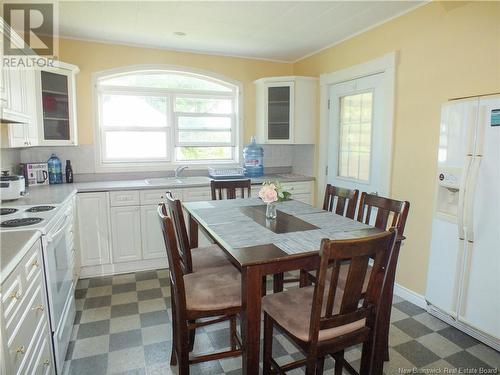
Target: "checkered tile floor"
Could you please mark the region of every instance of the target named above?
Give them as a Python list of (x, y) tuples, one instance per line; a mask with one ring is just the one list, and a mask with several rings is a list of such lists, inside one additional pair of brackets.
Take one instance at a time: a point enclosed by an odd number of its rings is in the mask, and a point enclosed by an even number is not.
[[(65, 373), (73, 375), (128, 374), (176, 374), (176, 367), (169, 366), (172, 335), (171, 324), (170, 294), (167, 269), (114, 276), (79, 280), (76, 292), (77, 312), (72, 337), (66, 357)], [(433, 317), (418, 307), (395, 296), (390, 334), (390, 362), (385, 364), (385, 374), (403, 373), (398, 369), (443, 369), (467, 368), (478, 369), (500, 368), (500, 354), (458, 330)], [(228, 328), (226, 322), (196, 330), (195, 352), (199, 353), (228, 348)], [(203, 363), (191, 366), (191, 374), (237, 374), (241, 372), (241, 357)], [(274, 356), (282, 364), (301, 357), (297, 348), (282, 335), (275, 331)], [(355, 367), (359, 367), (360, 348), (356, 347), (346, 352), (346, 357)], [(326, 363), (326, 373), (333, 373), (333, 362), (330, 358)], [(289, 374), (302, 374), (302, 370), (294, 370)]]

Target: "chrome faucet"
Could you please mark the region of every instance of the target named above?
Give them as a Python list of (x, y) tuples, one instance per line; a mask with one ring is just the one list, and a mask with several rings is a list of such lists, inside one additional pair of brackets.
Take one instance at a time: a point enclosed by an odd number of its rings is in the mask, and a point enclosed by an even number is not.
[(180, 166), (175, 169), (175, 178), (179, 178), (181, 174), (184, 170), (188, 168), (188, 166)]

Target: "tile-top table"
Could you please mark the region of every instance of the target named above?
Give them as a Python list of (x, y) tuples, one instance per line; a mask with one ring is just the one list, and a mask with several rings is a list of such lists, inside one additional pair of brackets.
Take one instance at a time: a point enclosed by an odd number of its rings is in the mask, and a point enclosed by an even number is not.
[(336, 239), (352, 239), (370, 236), (381, 232), (381, 230), (327, 211), (293, 200), (277, 203), (277, 220), (267, 220), (265, 216), (266, 206), (259, 198), (194, 202), (184, 202), (183, 206), (189, 215), (189, 227), (191, 248), (198, 247), (198, 227), (208, 234), (225, 252), (229, 259), (242, 272), (242, 306), (243, 374), (258, 374), (259, 370), (262, 276), (273, 274), (304, 268), (313, 269), (319, 265), (319, 255), (320, 243), (323, 238)]

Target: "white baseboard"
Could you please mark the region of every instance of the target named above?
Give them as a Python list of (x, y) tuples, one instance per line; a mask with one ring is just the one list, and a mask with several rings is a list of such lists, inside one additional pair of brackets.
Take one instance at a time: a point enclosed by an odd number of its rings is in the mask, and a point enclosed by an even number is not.
[(80, 278), (99, 277), (133, 272), (137, 272), (157, 269), (168, 268), (168, 263), (165, 257), (161, 259), (152, 259), (119, 263), (91, 266), (82, 266), (80, 272)]
[(397, 283), (395, 283), (394, 288), (394, 294), (406, 300), (423, 309), (427, 309), (427, 303), (424, 296), (417, 293), (405, 287), (400, 285)]

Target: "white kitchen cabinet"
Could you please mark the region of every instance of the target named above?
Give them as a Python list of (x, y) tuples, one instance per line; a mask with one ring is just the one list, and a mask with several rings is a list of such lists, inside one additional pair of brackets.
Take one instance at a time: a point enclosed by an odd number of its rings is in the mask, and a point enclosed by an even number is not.
[[(11, 122), (6, 125), (7, 134), (3, 134), (2, 147), (7, 148), (27, 147), (38, 145), (38, 136), (36, 108), (35, 81), (36, 70), (31, 69), (17, 71), (13, 70), (3, 74), (7, 74), (6, 80), (8, 84), (6, 88), (7, 102), (8, 109), (3, 108), (3, 117), (18, 122)], [(11, 103), (14, 103), (15, 108), (12, 108)], [(12, 113), (16, 113), (15, 117)]]
[(76, 79), (76, 75), (79, 71), (78, 67), (70, 64), (59, 62), (56, 66), (48, 68), (44, 68), (38, 71), (36, 82), (37, 108), (37, 118), (39, 138), (39, 144), (46, 146), (60, 146), (77, 145), (76, 91), (75, 83)]
[(273, 77), (263, 78), (255, 81), (256, 87), (256, 117), (257, 123), (256, 134), (257, 142), (265, 144), (314, 144), (316, 133), (317, 91), (317, 79), (313, 77), (289, 76), (287, 77)]
[(142, 252), (144, 259), (149, 259), (166, 258), (166, 251), (158, 214), (157, 209), (159, 205), (140, 206), (141, 214), (141, 230)]
[(41, 242), (39, 239), (31, 248), (12, 272), (2, 283), (1, 288), (3, 292), (1, 296), (0, 321), (0, 335), (1, 347), (0, 352), (2, 356), (1, 367), (4, 374), (55, 374), (50, 332), (44, 273), (43, 267)]
[(2, 122), (26, 123), (29, 122), (30, 118), (27, 101), (27, 77), (29, 70), (20, 68), (3, 68), (3, 90), (2, 113)]
[(111, 207), (111, 220), (112, 245), (113, 263), (120, 262), (125, 262), (141, 260), (142, 258), (141, 231), (141, 223), (140, 206), (126, 206), (122, 207)]
[(77, 196), (77, 212), (79, 232), (79, 237), (81, 261), (81, 266), (90, 266), (101, 265), (110, 263), (110, 245), (111, 247), (109, 224), (109, 193), (105, 192), (99, 192), (95, 193), (79, 193)]

